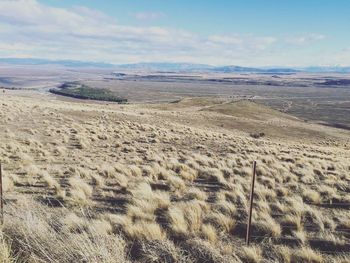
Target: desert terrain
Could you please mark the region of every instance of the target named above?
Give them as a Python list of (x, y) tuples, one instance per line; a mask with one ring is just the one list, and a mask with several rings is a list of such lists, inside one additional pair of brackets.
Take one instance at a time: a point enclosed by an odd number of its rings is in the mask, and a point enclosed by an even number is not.
[[(0, 262), (246, 262), (350, 262), (350, 131), (346, 129), (350, 123), (349, 115), (350, 88), (345, 85), (321, 84), (329, 77), (285, 75), (270, 86), (271, 76), (251, 75), (249, 84), (235, 76), (223, 76), (234, 79), (237, 83), (219, 81), (223, 75), (188, 77), (170, 76), (149, 80), (149, 74), (139, 72), (120, 76), (110, 72), (89, 70), (79, 73), (61, 69), (44, 73), (21, 70), (2, 70), (1, 77), (4, 92), (0, 92), (0, 157), (3, 173), (4, 201), (4, 220), (0, 237)], [(95, 88), (107, 88), (128, 99), (127, 104), (81, 100), (50, 94), (47, 89), (67, 81), (78, 81)], [(245, 246), (245, 236), (253, 161), (257, 161), (257, 175), (254, 200), (251, 245)], [(345, 76), (332, 76), (341, 79)]]

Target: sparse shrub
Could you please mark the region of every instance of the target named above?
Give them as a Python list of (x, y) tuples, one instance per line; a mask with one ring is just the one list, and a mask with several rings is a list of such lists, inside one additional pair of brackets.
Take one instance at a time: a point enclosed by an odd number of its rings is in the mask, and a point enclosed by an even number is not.
[(258, 132), (254, 133), (250, 133), (250, 137), (255, 138), (253, 139), (258, 139), (264, 137), (265, 135), (265, 133), (263, 132)]

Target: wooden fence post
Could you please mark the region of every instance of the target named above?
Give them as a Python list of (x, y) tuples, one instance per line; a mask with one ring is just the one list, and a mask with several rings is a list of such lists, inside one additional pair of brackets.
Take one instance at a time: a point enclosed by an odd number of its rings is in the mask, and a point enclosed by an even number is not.
[(246, 239), (246, 245), (249, 245), (250, 241), (251, 230), (251, 226), (252, 212), (253, 207), (254, 189), (256, 173), (256, 161), (254, 161), (253, 164), (253, 169), (251, 186), (250, 197), (250, 202), (248, 218), (247, 226)]
[(1, 225), (3, 225), (4, 221), (3, 203), (3, 188), (2, 171), (2, 165), (0, 161), (0, 206), (1, 212), (0, 210), (1, 214)]

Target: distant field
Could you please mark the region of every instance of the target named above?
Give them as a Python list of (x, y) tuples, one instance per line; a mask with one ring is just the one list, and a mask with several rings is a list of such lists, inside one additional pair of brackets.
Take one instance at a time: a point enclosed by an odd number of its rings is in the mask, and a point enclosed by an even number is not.
[(305, 99), (301, 98), (289, 99), (259, 100), (256, 100), (274, 108), (301, 118), (305, 120), (311, 121), (327, 125), (338, 128), (350, 129), (350, 97), (324, 97)]
[[(131, 102), (169, 102), (188, 97), (215, 97), (227, 99), (250, 99), (278, 110), (284, 112), (291, 114), (304, 120), (325, 124), (335, 127), (349, 129), (350, 127), (350, 85), (343, 85), (344, 81), (339, 82), (335, 81), (338, 78), (342, 80), (344, 76), (333, 76), (335, 80), (331, 82), (329, 80), (332, 76), (322, 74), (314, 76), (295, 75), (279, 76), (278, 78), (271, 76), (259, 76), (246, 74), (241, 76), (237, 75), (232, 77), (224, 76), (181, 76), (176, 77), (172, 76), (167, 77), (162, 76), (158, 78), (154, 76), (146, 78), (141, 73), (140, 76), (129, 78), (124, 77), (117, 79), (107, 79), (96, 81), (85, 81), (86, 84), (95, 87), (104, 88), (116, 91)], [(267, 85), (269, 79), (274, 79), (271, 85)], [(335, 85), (327, 85), (327, 83), (333, 83)], [(230, 81), (235, 78), (237, 81)]]
[[(304, 120), (346, 129), (350, 128), (350, 92), (349, 77), (343, 74), (328, 73), (312, 74), (299, 73), (295, 74), (264, 74), (232, 73), (218, 74), (194, 73), (124, 72), (114, 73), (110, 70), (86, 69), (73, 69), (30, 67), (7, 67), (0, 70), (0, 86), (7, 88), (31, 89), (46, 93), (50, 89), (64, 83), (77, 81), (102, 93), (108, 90), (115, 96), (127, 99), (129, 103), (148, 103), (171, 102), (190, 97), (213, 97), (223, 99), (250, 99), (278, 110), (295, 116)], [(90, 98), (95, 99), (96, 93)]]

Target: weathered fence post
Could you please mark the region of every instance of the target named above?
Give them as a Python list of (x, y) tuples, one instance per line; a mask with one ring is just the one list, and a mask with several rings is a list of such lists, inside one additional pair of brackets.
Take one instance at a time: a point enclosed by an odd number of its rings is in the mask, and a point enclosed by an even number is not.
[(2, 165), (0, 161), (0, 206), (1, 212), (0, 210), (1, 214), (1, 225), (3, 225), (4, 221), (3, 204), (3, 188), (2, 171)]
[(253, 164), (252, 183), (251, 181), (250, 201), (249, 211), (248, 218), (247, 226), (246, 239), (246, 245), (249, 245), (251, 232), (251, 227), (252, 211), (253, 207), (254, 189), (255, 182), (256, 170), (256, 161), (254, 161)]

